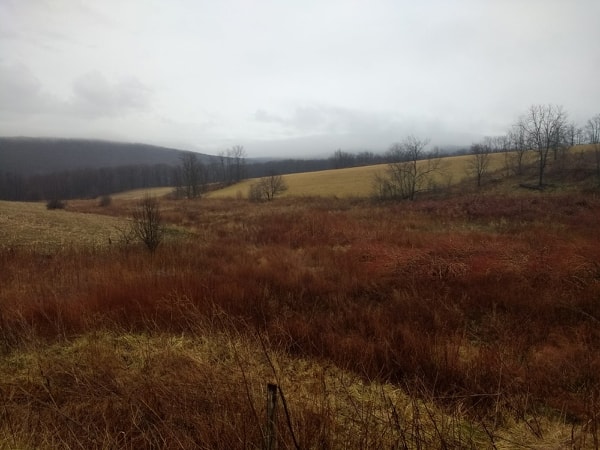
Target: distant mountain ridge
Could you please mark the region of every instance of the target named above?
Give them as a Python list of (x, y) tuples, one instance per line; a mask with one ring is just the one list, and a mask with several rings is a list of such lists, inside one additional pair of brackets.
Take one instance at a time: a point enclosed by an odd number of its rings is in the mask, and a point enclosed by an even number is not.
[[(12, 137), (0, 137), (0, 172), (11, 173), (22, 175), (40, 175), (71, 170), (92, 168), (96, 169), (110, 167), (165, 164), (174, 166), (180, 164), (180, 157), (184, 150), (137, 143), (128, 143), (97, 140), (79, 139)], [(212, 156), (198, 153), (199, 161), (208, 162)]]

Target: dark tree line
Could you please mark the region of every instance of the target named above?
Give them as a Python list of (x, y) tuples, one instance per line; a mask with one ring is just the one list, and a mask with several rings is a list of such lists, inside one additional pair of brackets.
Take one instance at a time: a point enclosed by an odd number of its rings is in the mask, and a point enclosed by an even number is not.
[(141, 144), (126, 143), (79, 139), (19, 138), (12, 138), (0, 137), (0, 171), (29, 175), (38, 174), (44, 174), (93, 168), (132, 166), (142, 164), (152, 166), (160, 164), (176, 165), (180, 154), (180, 150)]
[(376, 153), (368, 151), (363, 151), (356, 153), (347, 152), (337, 149), (330, 158), (310, 159), (291, 159), (275, 160), (263, 162), (254, 162), (247, 165), (247, 174), (249, 178), (269, 177), (273, 174), (287, 174), (308, 172), (364, 166), (388, 163), (392, 162), (388, 153)]
[(17, 173), (0, 170), (0, 199), (16, 201), (35, 201), (55, 199), (91, 198), (134, 189), (158, 187), (173, 187), (186, 198), (198, 197), (206, 190), (208, 185), (227, 185), (242, 181), (246, 176), (245, 152), (242, 146), (236, 146), (218, 156), (210, 157), (190, 152), (180, 153), (179, 164), (128, 165), (112, 167), (74, 169), (34, 175)]
[(81, 169), (64, 171), (40, 175), (28, 175), (0, 172), (0, 199), (18, 201), (34, 201), (54, 199), (93, 198), (100, 196), (133, 189), (166, 186), (172, 186), (175, 179), (176, 167), (164, 164), (155, 165), (137, 165), (91, 169)]
[(180, 163), (175, 172), (175, 181), (174, 185), (176, 195), (180, 198), (184, 197), (189, 199), (196, 198), (200, 196), (209, 189), (222, 186), (230, 185), (241, 181), (247, 177), (247, 167), (244, 147), (237, 145), (215, 157), (209, 157), (207, 162), (203, 162), (195, 152), (183, 152), (180, 158)]
[(345, 152), (338, 148), (330, 159), (333, 169), (364, 166), (387, 163), (391, 162), (388, 154), (378, 154), (368, 151), (364, 151), (356, 153)]
[(311, 172), (331, 169), (333, 168), (330, 160), (326, 159), (308, 159), (304, 160), (298, 159), (286, 159), (284, 160), (276, 160), (261, 162), (256, 162), (247, 165), (246, 169), (248, 178), (258, 178), (268, 176), (272, 174), (285, 174)]
[(190, 199), (198, 197), (207, 190), (209, 175), (207, 169), (199, 160), (196, 154), (192, 152), (186, 152), (181, 157), (181, 162), (176, 171), (175, 186), (175, 192), (177, 197)]
[(33, 175), (3, 171), (0, 166), (0, 199), (18, 201), (34, 201), (56, 199), (91, 198), (134, 189), (172, 186), (180, 197), (195, 198), (210, 189), (236, 183), (246, 178), (255, 178), (268, 177), (274, 174), (284, 174), (308, 172), (348, 167), (354, 167), (391, 162), (390, 154), (375, 154), (371, 152), (349, 153), (338, 150), (330, 158), (316, 159), (293, 159), (246, 162), (245, 152), (242, 146), (235, 146), (215, 156), (200, 155), (192, 152), (180, 152), (177, 164), (128, 165), (112, 167), (63, 170), (50, 173)]

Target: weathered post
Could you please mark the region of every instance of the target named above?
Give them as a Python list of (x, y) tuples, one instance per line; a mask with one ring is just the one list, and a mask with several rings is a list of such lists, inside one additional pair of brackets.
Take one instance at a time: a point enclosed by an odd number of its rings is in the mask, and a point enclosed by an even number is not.
[(267, 385), (267, 419), (265, 441), (265, 450), (277, 450), (276, 422), (276, 411), (278, 386), (269, 382)]

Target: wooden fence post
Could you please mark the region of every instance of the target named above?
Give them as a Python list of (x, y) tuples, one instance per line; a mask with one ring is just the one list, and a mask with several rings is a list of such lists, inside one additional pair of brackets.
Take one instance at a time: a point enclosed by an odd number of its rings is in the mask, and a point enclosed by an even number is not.
[(276, 450), (277, 448), (276, 412), (278, 387), (276, 384), (268, 383), (267, 386), (267, 419), (265, 441), (265, 450)]

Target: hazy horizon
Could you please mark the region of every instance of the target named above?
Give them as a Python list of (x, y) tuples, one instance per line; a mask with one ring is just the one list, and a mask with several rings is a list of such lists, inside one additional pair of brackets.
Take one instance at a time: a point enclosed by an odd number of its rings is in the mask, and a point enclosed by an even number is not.
[(314, 1), (292, 2), (230, 0), (208, 3), (183, 0), (168, 2), (132, 0), (127, 2), (30, 1), (5, 0), (0, 3), (0, 135), (9, 136), (80, 138), (142, 143), (215, 154), (234, 145), (244, 145), (249, 157), (310, 157), (332, 154), (335, 150), (380, 152), (409, 134), (431, 139), (431, 146), (466, 146), (484, 136), (503, 134), (531, 104), (560, 104), (569, 114), (569, 120), (581, 125), (600, 111), (599, 69), (600, 3), (592, 0), (460, 1)]

